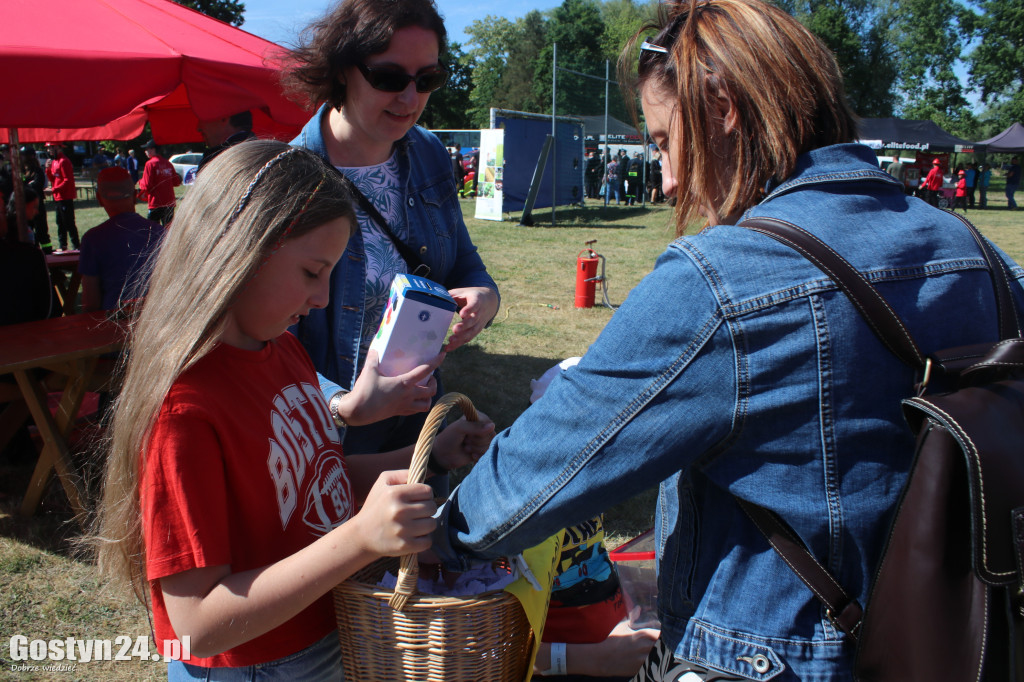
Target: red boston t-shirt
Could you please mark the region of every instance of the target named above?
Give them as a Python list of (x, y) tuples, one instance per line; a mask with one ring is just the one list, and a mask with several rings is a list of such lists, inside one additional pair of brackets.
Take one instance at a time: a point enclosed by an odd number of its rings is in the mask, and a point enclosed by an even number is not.
[[(151, 587), (157, 644), (163, 652), (164, 641), (176, 638), (163, 602), (159, 579), (194, 568), (229, 565), (234, 573), (268, 565), (296, 552), (352, 516), (354, 503), (339, 434), (321, 393), (313, 365), (297, 340), (287, 332), (260, 351), (247, 351), (221, 344), (178, 379), (166, 397), (156, 422), (144, 462), (141, 493), (147, 572)], [(193, 657), (188, 663), (205, 666), (244, 666), (271, 661), (297, 652), (327, 635), (336, 626), (329, 595), (325, 595), (297, 616), (269, 632), (221, 654), (205, 659)]]

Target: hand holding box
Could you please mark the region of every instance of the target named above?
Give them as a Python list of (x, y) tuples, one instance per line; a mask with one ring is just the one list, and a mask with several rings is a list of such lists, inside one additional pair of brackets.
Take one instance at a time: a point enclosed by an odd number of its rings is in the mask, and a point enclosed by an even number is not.
[(440, 351), (452, 319), (458, 305), (443, 286), (424, 278), (400, 273), (392, 282), (389, 299), (378, 330), (370, 346), (370, 350), (376, 350), (379, 358), (379, 370), (382, 375), (391, 377), (406, 373), (436, 357)]

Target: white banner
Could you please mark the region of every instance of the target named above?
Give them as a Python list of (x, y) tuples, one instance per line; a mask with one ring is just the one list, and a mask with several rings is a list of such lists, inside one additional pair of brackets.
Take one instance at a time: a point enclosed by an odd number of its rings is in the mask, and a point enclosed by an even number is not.
[(504, 161), (503, 149), (504, 129), (485, 129), (481, 130), (478, 171), (480, 175), (477, 181), (477, 192), (475, 218), (501, 221), (503, 218), (502, 209)]

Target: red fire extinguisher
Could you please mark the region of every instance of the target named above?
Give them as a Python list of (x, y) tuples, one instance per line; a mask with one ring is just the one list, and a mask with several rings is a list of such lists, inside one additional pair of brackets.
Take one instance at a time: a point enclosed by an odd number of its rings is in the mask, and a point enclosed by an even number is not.
[(594, 306), (595, 298), (595, 291), (597, 282), (602, 281), (603, 277), (597, 276), (598, 263), (603, 257), (590, 247), (596, 240), (586, 241), (586, 247), (578, 253), (576, 267), (575, 308), (589, 308)]

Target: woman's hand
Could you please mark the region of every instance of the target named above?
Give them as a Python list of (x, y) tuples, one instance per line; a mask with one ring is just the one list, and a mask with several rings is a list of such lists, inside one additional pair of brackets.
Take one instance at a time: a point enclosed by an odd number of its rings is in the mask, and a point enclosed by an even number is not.
[(367, 496), (362, 508), (348, 523), (356, 524), (359, 531), (356, 535), (367, 551), (380, 556), (398, 556), (426, 551), (431, 545), (431, 534), (437, 522), (431, 517), (436, 510), (432, 489), (424, 484), (408, 484), (408, 470), (382, 472)]
[(448, 425), (435, 439), (433, 450), (434, 457), (445, 468), (451, 470), (476, 462), (487, 449), (495, 434), (495, 425), (484, 413), (478, 413), (479, 421), (468, 421), (464, 417)]
[(394, 377), (380, 375), (377, 351), (370, 351), (351, 392), (342, 398), (339, 413), (346, 423), (351, 426), (370, 424), (395, 416), (405, 416), (427, 411), (437, 390), (437, 383), (433, 374), (443, 361), (446, 355), (442, 352), (428, 363), (419, 366), (407, 373)]
[(470, 341), (486, 327), (496, 314), (499, 306), (499, 298), (496, 291), (487, 287), (468, 287), (449, 290), (449, 294), (454, 298), (459, 307), (458, 312), (460, 319), (452, 328), (445, 351), (450, 352)]

